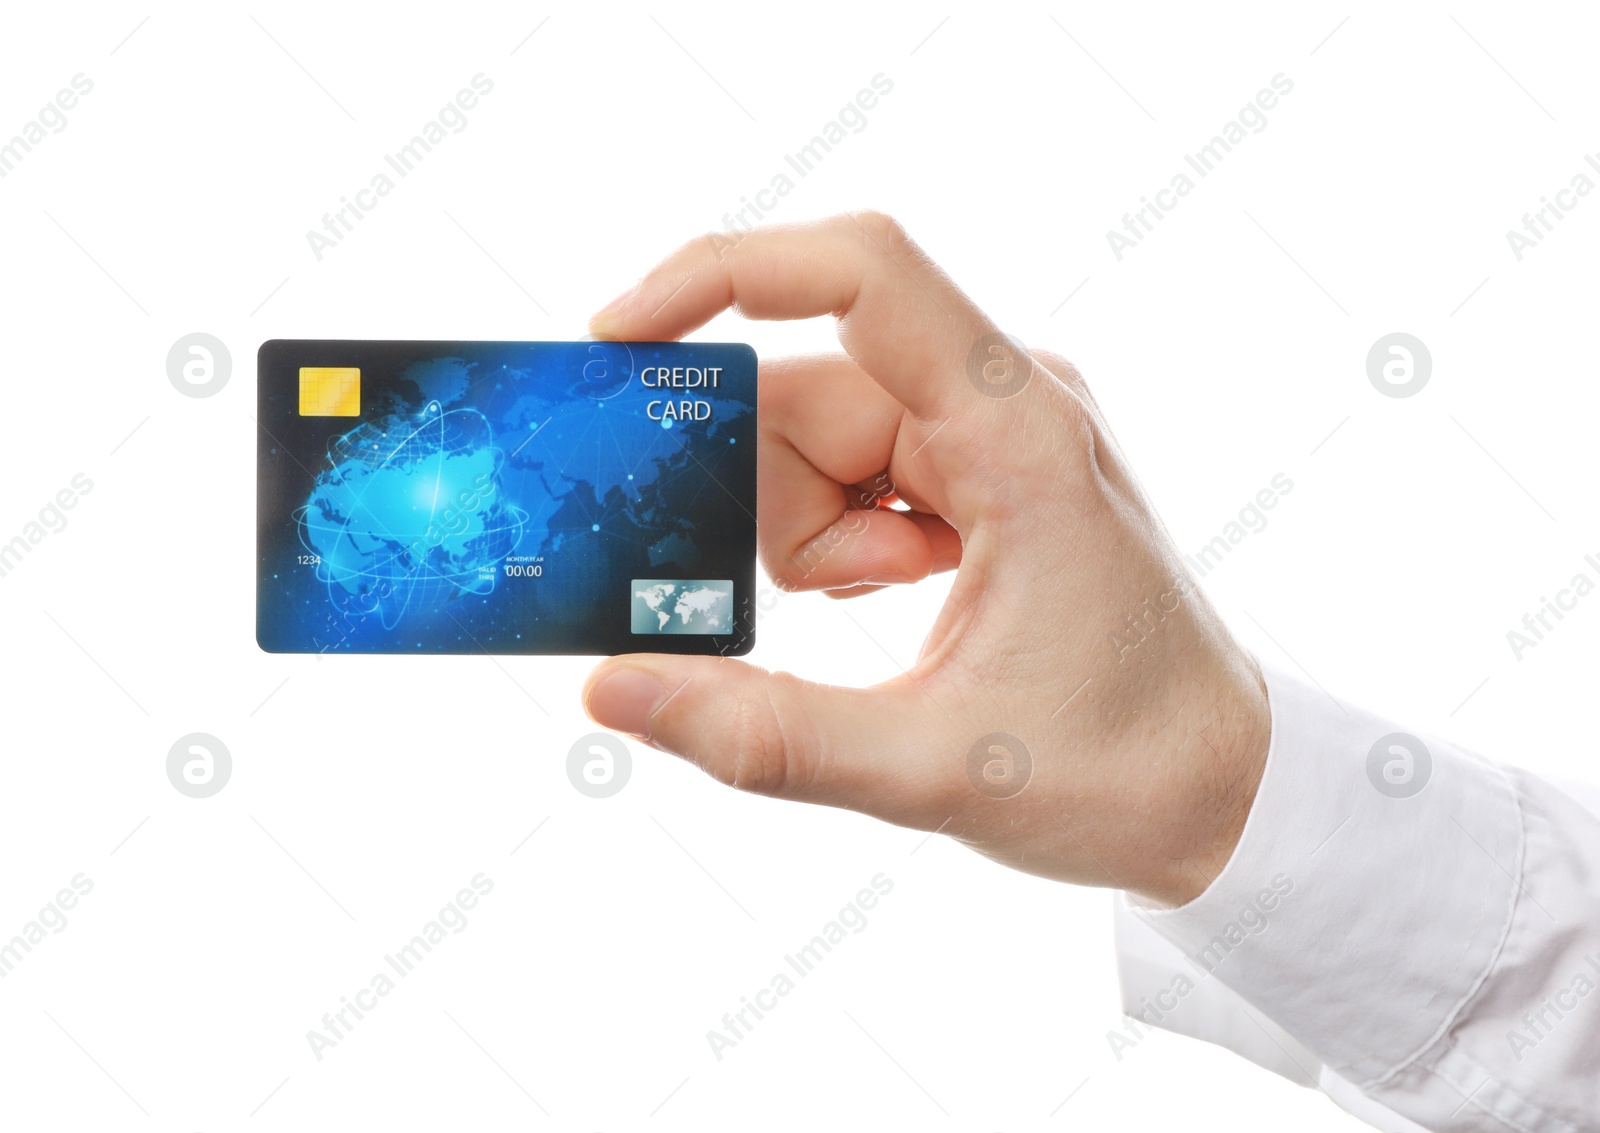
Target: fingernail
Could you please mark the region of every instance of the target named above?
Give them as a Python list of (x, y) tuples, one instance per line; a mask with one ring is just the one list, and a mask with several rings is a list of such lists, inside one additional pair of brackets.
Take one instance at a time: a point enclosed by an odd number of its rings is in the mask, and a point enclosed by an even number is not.
[(639, 669), (621, 668), (606, 675), (592, 688), (586, 702), (586, 709), (594, 720), (604, 727), (643, 738), (648, 737), (650, 716), (666, 694), (665, 686), (652, 674)]
[(862, 580), (863, 584), (888, 585), (908, 584), (916, 580), (908, 576), (897, 574), (885, 574), (881, 575), (870, 576)]

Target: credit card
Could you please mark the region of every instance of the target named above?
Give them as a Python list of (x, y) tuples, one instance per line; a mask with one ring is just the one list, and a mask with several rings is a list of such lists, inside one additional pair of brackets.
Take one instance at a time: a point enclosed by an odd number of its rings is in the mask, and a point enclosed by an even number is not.
[(272, 340), (258, 352), (257, 640), (262, 650), (286, 653), (489, 654), (747, 653), (755, 641), (757, 356), (747, 344), (678, 343)]

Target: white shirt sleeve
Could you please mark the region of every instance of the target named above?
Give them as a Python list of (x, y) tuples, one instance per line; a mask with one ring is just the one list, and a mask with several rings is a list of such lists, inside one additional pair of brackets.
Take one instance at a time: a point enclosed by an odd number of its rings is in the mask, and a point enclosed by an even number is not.
[[(1284, 673), (1264, 667), (1272, 715), (1271, 742), (1263, 780), (1239, 845), (1224, 871), (1200, 897), (1179, 909), (1135, 911), (1138, 918), (1182, 953), (1179, 974), (1191, 992), (1168, 994), (1159, 1008), (1130, 993), (1130, 972), (1148, 982), (1148, 966), (1119, 932), (1125, 1007), (1153, 1025), (1215, 1037), (1258, 1030), (1294, 1063), (1317, 1059), (1321, 1066), (1299, 1066), (1303, 1081), (1336, 1074), (1340, 1092), (1372, 1102), (1437, 1133), (1575, 1133), (1600, 1130), (1600, 819), (1561, 790), (1527, 773), (1494, 765), (1445, 741), (1405, 730)], [(1204, 990), (1214, 985), (1251, 1018), (1224, 1023), (1183, 1020), (1184, 1001), (1196, 987), (1191, 1015), (1221, 1001)]]

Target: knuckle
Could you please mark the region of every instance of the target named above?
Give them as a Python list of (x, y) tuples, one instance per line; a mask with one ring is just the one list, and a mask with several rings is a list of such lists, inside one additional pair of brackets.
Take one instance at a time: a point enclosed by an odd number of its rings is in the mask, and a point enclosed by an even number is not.
[(878, 210), (869, 209), (850, 214), (854, 221), (870, 238), (890, 251), (894, 251), (911, 243), (910, 236), (902, 225), (894, 218), (888, 214)]
[(851, 556), (847, 548), (841, 557), (840, 552), (852, 535), (859, 534), (866, 524), (861, 510), (847, 509), (843, 518), (814, 535), (795, 538), (793, 533), (781, 543), (769, 542), (762, 545), (759, 552), (762, 563), (777, 588), (786, 592), (795, 592), (819, 589), (825, 586), (843, 570), (847, 572)]
[(1071, 442), (1072, 451), (1092, 457), (1098, 440), (1099, 409), (1086, 382), (1070, 361), (1052, 351), (1030, 351), (1038, 364), (1057, 378), (1056, 382), (1042, 384), (1040, 391), (1049, 407), (1049, 413), (1062, 439)]
[[(717, 763), (722, 781), (740, 790), (772, 795), (781, 793), (804, 780), (804, 770), (786, 734), (770, 690), (760, 682), (751, 682), (748, 688), (735, 695), (727, 707), (731, 717), (727, 734), (731, 747)], [(774, 674), (766, 679), (775, 683), (794, 679), (782, 674)]]
[(1095, 414), (1093, 406), (1080, 391), (1062, 386), (1056, 392), (1056, 413), (1067, 428), (1082, 439), (1092, 439)]
[(803, 588), (803, 580), (799, 579), (793, 573), (777, 562), (769, 555), (764, 553), (762, 557), (764, 567), (767, 571), (775, 589), (784, 593), (799, 593)]
[(1099, 437), (1095, 416), (1090, 406), (1071, 390), (1064, 390), (1058, 415), (1060, 426), (1065, 436), (1071, 442), (1070, 449), (1081, 461), (1082, 466), (1086, 468), (1096, 465), (1098, 460)]
[(1053, 374), (1065, 384), (1076, 391), (1087, 391), (1087, 383), (1076, 365), (1064, 356), (1049, 350), (1037, 349), (1030, 351), (1035, 361)]
[(821, 558), (811, 558), (811, 548), (806, 544), (802, 544), (785, 553), (768, 543), (759, 547), (759, 557), (775, 588), (783, 593), (796, 593), (813, 588), (809, 577), (820, 564)]
[(1036, 362), (1056, 377), (1059, 387), (1065, 391), (1065, 396), (1060, 398), (1063, 415), (1072, 423), (1074, 431), (1091, 452), (1101, 431), (1106, 427), (1105, 418), (1091, 387), (1080, 371), (1072, 361), (1052, 351), (1038, 350), (1032, 352)]
[(1056, 493), (1065, 485), (1075, 492), (1093, 483), (1099, 461), (1100, 439), (1093, 412), (1077, 393), (1063, 384), (1050, 384), (1039, 391), (1037, 404), (1040, 411), (1035, 417), (1036, 425), (1030, 434), (1029, 451), (1039, 458), (1022, 474), (1041, 492)]

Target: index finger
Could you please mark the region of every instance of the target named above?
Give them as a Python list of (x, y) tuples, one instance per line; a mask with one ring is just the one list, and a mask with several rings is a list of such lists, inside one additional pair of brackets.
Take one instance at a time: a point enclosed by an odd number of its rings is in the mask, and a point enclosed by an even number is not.
[[(877, 212), (838, 215), (818, 222), (704, 236), (680, 247), (589, 322), (596, 337), (637, 341), (670, 340), (694, 330), (728, 307), (755, 319), (797, 319), (831, 314), (837, 318), (840, 342), (856, 363), (927, 427), (942, 427), (960, 417), (975, 417), (994, 425), (993, 413), (965, 414), (961, 411), (996, 399), (978, 384), (969, 360), (991, 338), (1004, 348), (1010, 345), (983, 312), (922, 252), (894, 220)], [(1018, 348), (1014, 365), (1033, 367), (1032, 358)]]

